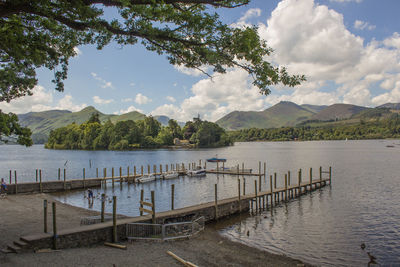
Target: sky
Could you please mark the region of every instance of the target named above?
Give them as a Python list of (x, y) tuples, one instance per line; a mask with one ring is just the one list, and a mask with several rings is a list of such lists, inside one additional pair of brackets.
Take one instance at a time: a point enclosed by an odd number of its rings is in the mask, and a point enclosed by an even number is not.
[(51, 83), (53, 73), (45, 69), (38, 69), (38, 84), (34, 89), (34, 95), (20, 98), (9, 103), (0, 102), (0, 108), (5, 112), (23, 113), (57, 109), (78, 111), (87, 106), (93, 106), (101, 112), (108, 114), (121, 114), (135, 110), (148, 115), (165, 115), (180, 121), (188, 121), (199, 114), (203, 120), (215, 121), (234, 110), (247, 111), (261, 111), (281, 101), (290, 101), (300, 104), (328, 105), (336, 103), (346, 103), (373, 107), (389, 102), (400, 102), (400, 20), (397, 13), (400, 9), (400, 0), (252, 0), (249, 5), (233, 9), (217, 9), (222, 21), (234, 27), (240, 27), (254, 25), (258, 26), (259, 34), (275, 52), (265, 60), (286, 67), (291, 74), (305, 74), (308, 80), (295, 88), (280, 86), (271, 87), (271, 94), (267, 96), (261, 95), (258, 89), (251, 84), (251, 78), (241, 69), (231, 69), (224, 75), (215, 75), (212, 80), (197, 71), (170, 65), (165, 56), (145, 50), (140, 44), (127, 47), (111, 44), (102, 50), (98, 50), (93, 46), (81, 46), (76, 48), (78, 55), (70, 61), (68, 78), (65, 82), (65, 91), (61, 93), (54, 90), (55, 85)]

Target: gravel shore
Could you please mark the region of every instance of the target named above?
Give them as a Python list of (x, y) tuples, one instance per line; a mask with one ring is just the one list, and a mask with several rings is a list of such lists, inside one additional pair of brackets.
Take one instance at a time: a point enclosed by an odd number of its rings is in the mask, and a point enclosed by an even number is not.
[[(122, 250), (101, 245), (89, 247), (39, 253), (28, 253), (0, 255), (0, 266), (6, 266), (184, 266), (166, 253), (170, 251), (190, 262), (199, 266), (303, 266), (302, 262), (280, 255), (276, 255), (240, 244), (229, 240), (219, 235), (214, 224), (208, 224), (204, 232), (196, 236), (185, 240), (163, 242), (135, 241), (130, 243), (126, 242), (127, 250)], [(54, 201), (49, 194), (36, 194), (34, 195), (12, 195), (0, 200), (0, 247), (4, 248), (23, 235), (43, 232), (43, 200)], [(57, 202), (58, 230), (79, 226), (81, 217), (91, 216), (99, 213)], [(49, 218), (49, 233), (52, 230)]]

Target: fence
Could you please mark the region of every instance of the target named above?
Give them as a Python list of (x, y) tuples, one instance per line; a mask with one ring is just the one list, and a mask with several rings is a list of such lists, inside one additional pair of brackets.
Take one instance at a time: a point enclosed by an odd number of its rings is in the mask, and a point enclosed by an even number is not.
[(137, 223), (131, 223), (126, 225), (126, 234), (127, 238), (131, 240), (135, 239), (154, 240), (167, 240), (183, 238), (190, 237), (205, 229), (204, 228), (205, 221), (204, 217), (200, 217), (195, 220), (186, 222), (180, 222), (164, 224)]

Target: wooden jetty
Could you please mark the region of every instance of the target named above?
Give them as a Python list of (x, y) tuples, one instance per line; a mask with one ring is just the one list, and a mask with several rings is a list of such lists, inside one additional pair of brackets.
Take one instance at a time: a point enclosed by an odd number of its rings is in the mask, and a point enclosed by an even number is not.
[[(92, 245), (107, 242), (115, 242), (118, 240), (127, 240), (127, 225), (131, 223), (161, 223), (172, 222), (182, 218), (193, 218), (204, 217), (205, 222), (214, 221), (235, 214), (246, 212), (257, 213), (267, 209), (271, 209), (280, 202), (286, 202), (303, 195), (322, 188), (327, 185), (331, 185), (332, 177), (332, 167), (324, 171), (321, 166), (319, 169), (319, 176), (316, 180), (313, 176), (313, 171), (310, 167), (309, 176), (304, 181), (301, 168), (297, 174), (297, 183), (291, 183), (291, 173), (287, 172), (284, 177), (284, 187), (277, 187), (277, 175), (275, 173), (269, 177), (269, 190), (262, 191), (260, 184), (261, 179), (254, 179), (254, 192), (246, 194), (246, 185), (245, 178), (243, 178), (243, 188), (241, 178), (237, 178), (238, 184), (236, 196), (224, 199), (218, 199), (218, 185), (216, 184), (213, 192), (215, 197), (214, 201), (178, 209), (174, 209), (174, 202), (175, 188), (171, 185), (171, 210), (160, 212), (156, 212), (155, 199), (155, 192), (151, 191), (151, 202), (144, 202), (144, 190), (141, 191), (140, 204), (139, 208), (141, 216), (131, 218), (117, 219), (116, 212), (116, 196), (113, 197), (113, 220), (104, 222), (104, 205), (102, 204), (101, 223), (91, 225), (87, 225), (76, 228), (58, 231), (56, 230), (52, 233), (47, 233), (47, 200), (44, 206), (45, 222), (44, 229), (44, 233), (36, 234), (22, 237), (14, 244), (24, 244), (19, 247), (11, 245), (6, 249), (1, 251), (6, 253), (27, 251), (34, 249), (42, 249), (51, 248), (58, 249)], [(54, 201), (53, 204), (53, 229), (56, 229), (56, 209)], [(148, 206), (152, 209), (145, 209), (144, 206)], [(149, 213), (143, 216), (143, 212)]]

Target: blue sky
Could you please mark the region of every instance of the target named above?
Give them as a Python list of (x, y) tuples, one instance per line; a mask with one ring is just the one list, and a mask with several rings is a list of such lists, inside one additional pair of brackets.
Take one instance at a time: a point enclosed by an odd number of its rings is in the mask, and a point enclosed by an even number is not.
[(122, 47), (112, 43), (101, 51), (92, 46), (77, 47), (78, 56), (70, 61), (69, 76), (65, 83), (65, 89), (63, 93), (56, 92), (51, 81), (53, 72), (43, 69), (38, 70), (39, 83), (35, 90), (34, 96), (26, 97), (8, 103), (0, 103), (0, 108), (6, 111), (21, 113), (54, 109), (65, 109), (76, 111), (90, 105), (95, 107), (102, 112), (119, 114), (137, 110), (148, 115), (165, 115), (182, 121), (186, 121), (199, 113), (203, 119), (214, 121), (234, 110), (262, 110), (283, 100), (303, 104), (318, 104), (349, 103), (368, 106), (375, 106), (388, 102), (400, 102), (400, 20), (397, 15), (400, 5), (399, 0), (252, 0), (249, 5), (234, 9), (217, 9), (223, 21), (235, 27), (246, 25), (258, 25), (260, 34), (276, 52), (266, 60), (288, 67), (289, 72), (296, 74), (305, 74), (309, 80), (296, 88), (274, 87), (270, 96), (263, 96), (252, 86), (249, 77), (241, 70), (233, 69), (224, 75), (216, 75), (213, 81), (195, 71), (184, 69), (169, 64), (165, 57), (145, 50), (141, 45)]

